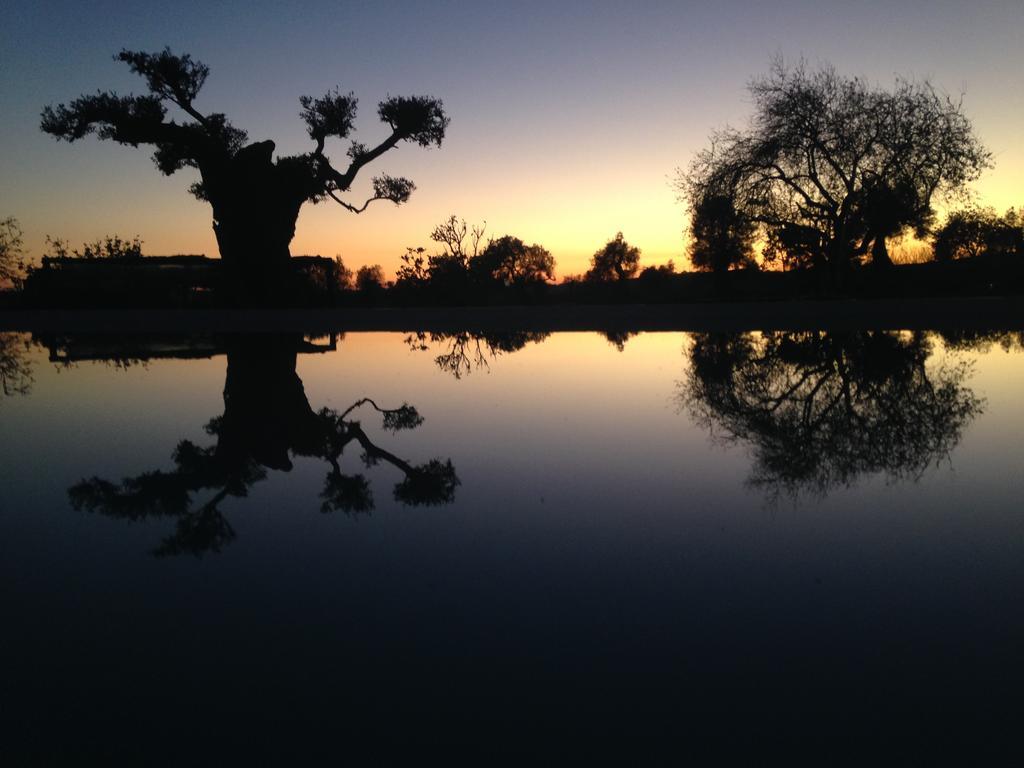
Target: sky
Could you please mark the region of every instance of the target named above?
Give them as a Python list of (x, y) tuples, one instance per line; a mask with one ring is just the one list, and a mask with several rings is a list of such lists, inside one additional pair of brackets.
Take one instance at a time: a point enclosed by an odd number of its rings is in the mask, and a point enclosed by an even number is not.
[[(962, 102), (996, 164), (974, 185), (978, 203), (1002, 209), (1024, 203), (1024, 1), (852, 0), (840, 8), (823, 2), (513, 2), (190, 2), (60, 2), (7, 0), (0, 29), (0, 218), (18, 218), (31, 256), (42, 254), (47, 234), (77, 243), (115, 233), (143, 238), (145, 254), (217, 253), (209, 207), (186, 193), (196, 173), (159, 174), (147, 150), (89, 139), (68, 145), (39, 132), (40, 109), (98, 90), (144, 93), (144, 83), (111, 57), (121, 48), (188, 52), (212, 71), (196, 105), (203, 112), (223, 112), (253, 140), (273, 139), (282, 155), (313, 148), (298, 115), (300, 95), (321, 95), (336, 86), (361, 98), (355, 138), (371, 146), (387, 134), (376, 118), (376, 102), (389, 95), (429, 94), (442, 99), (452, 123), (440, 150), (404, 145), (368, 167), (353, 189), (352, 199), (361, 202), (374, 174), (410, 176), (419, 188), (403, 207), (380, 201), (357, 217), (332, 202), (302, 208), (291, 253), (342, 256), (349, 267), (379, 263), (392, 275), (406, 247), (430, 246), (430, 229), (452, 214), (487, 226), (488, 235), (512, 234), (547, 247), (557, 259), (559, 277), (586, 270), (591, 254), (619, 231), (642, 250), (641, 264), (685, 263), (685, 212), (671, 181), (719, 127), (744, 124), (751, 111), (745, 85), (767, 69), (773, 56), (832, 63), (841, 71), (889, 87), (897, 75), (926, 78)], [(335, 141), (327, 151), (343, 166), (347, 142)]]

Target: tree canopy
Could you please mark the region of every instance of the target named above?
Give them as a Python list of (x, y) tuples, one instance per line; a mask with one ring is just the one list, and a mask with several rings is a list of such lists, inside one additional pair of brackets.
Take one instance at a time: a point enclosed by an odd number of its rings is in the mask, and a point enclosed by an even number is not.
[(885, 240), (911, 229), (923, 237), (933, 218), (932, 202), (936, 194), (957, 195), (990, 164), (990, 155), (978, 141), (960, 103), (941, 94), (929, 82), (898, 79), (891, 91), (872, 85), (861, 77), (844, 77), (829, 65), (812, 71), (803, 62), (791, 67), (776, 59), (769, 73), (749, 84), (755, 114), (745, 130), (727, 128), (713, 134), (711, 142), (678, 177), (678, 186), (694, 217), (713, 199), (729, 200), (739, 216), (752, 225), (764, 243), (764, 258), (788, 267), (826, 265), (840, 268), (869, 255), (876, 264), (889, 263)]
[(640, 249), (625, 241), (622, 232), (618, 232), (614, 238), (609, 241), (591, 257), (591, 268), (585, 275), (585, 280), (598, 282), (621, 281), (635, 276), (639, 269)]
[(362, 266), (357, 271), (355, 277), (355, 286), (357, 290), (364, 291), (382, 290), (385, 286), (385, 279), (383, 269), (379, 264)]
[(951, 213), (943, 226), (935, 234), (933, 244), (934, 257), (938, 262), (975, 257), (985, 254), (1024, 254), (1024, 219), (1013, 208), (1001, 217), (993, 209), (979, 208), (970, 208)]
[(699, 200), (693, 208), (690, 225), (691, 239), (689, 254), (691, 263), (696, 270), (723, 272), (731, 268), (752, 266), (756, 263), (753, 257), (756, 228), (750, 220), (736, 209), (731, 198), (724, 195), (708, 195)]
[(492, 280), (507, 286), (522, 286), (555, 280), (555, 262), (552, 254), (540, 245), (527, 245), (517, 237), (505, 235), (495, 240), (491, 240), (481, 253), (470, 261), (470, 270), (485, 280)]

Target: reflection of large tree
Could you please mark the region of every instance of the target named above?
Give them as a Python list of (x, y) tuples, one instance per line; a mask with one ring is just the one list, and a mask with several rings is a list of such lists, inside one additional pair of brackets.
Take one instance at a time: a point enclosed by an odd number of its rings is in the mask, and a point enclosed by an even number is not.
[(963, 428), (980, 412), (982, 403), (964, 386), (965, 366), (927, 367), (930, 347), (925, 336), (862, 331), (843, 333), (696, 334), (690, 352), (691, 363), (681, 398), (697, 422), (725, 440), (749, 442), (753, 453), (752, 485), (766, 488), (771, 495), (808, 490), (822, 494), (837, 486), (850, 486), (861, 474), (882, 473), (893, 479), (916, 476), (948, 454), (959, 441)]
[[(380, 413), (383, 429), (393, 432), (417, 428), (423, 420), (411, 405), (385, 410), (366, 397), (342, 412), (325, 408), (317, 412), (312, 410), (295, 370), (297, 342), (293, 337), (265, 337), (230, 339), (223, 414), (211, 420), (205, 429), (217, 442), (204, 448), (184, 439), (173, 452), (174, 469), (145, 472), (115, 483), (96, 477), (82, 481), (68, 490), (73, 507), (131, 520), (160, 516), (177, 518), (176, 531), (158, 548), (157, 554), (200, 553), (218, 550), (234, 538), (233, 530), (218, 508), (227, 496), (244, 497), (252, 485), (267, 476), (265, 469), (290, 470), (292, 455), (321, 458), (330, 465), (321, 494), (321, 511), (366, 512), (375, 506), (370, 486), (364, 474), (343, 472), (341, 457), (350, 445), (361, 450), (361, 462), (367, 469), (383, 461), (401, 471), (403, 477), (394, 487), (394, 499), (408, 505), (431, 505), (451, 502), (459, 482), (451, 461), (435, 459), (415, 466), (375, 444), (352, 415), (368, 408)], [(213, 495), (199, 503), (194, 497), (206, 491)]]

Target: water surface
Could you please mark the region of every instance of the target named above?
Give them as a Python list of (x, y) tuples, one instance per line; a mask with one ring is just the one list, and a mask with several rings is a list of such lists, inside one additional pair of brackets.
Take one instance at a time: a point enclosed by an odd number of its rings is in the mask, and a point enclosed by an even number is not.
[(457, 742), (497, 727), (525, 734), (591, 732), (601, 722), (628, 728), (698, 710), (765, 712), (987, 710), (1016, 695), (1024, 681), (1022, 446), (1024, 367), (1020, 334), (862, 332), (695, 334), (665, 333), (242, 335), (0, 335), (0, 473), (5, 727), (30, 754), (127, 751), (173, 758), (197, 738), (250, 746), (283, 731), (298, 744), (324, 738)]

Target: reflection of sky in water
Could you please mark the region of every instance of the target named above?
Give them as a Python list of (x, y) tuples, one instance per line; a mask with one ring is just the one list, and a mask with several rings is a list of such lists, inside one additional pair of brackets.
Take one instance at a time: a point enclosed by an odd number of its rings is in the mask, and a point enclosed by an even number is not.
[[(994, 346), (985, 354), (936, 352), (927, 363), (930, 371), (967, 359), (971, 365), (966, 387), (981, 399), (981, 414), (967, 421), (962, 438), (949, 457), (933, 462), (916, 484), (871, 475), (855, 478), (852, 489), (834, 488), (821, 499), (812, 493), (767, 509), (762, 494), (744, 485), (750, 470), (748, 442), (725, 447), (695, 426), (679, 400), (691, 344), (684, 334), (642, 334), (628, 341), (620, 353), (599, 334), (558, 334), (514, 352), (488, 355), (488, 363), (457, 379), (434, 367), (432, 359), (450, 348), (443, 340), (423, 352), (410, 349), (398, 334), (349, 334), (331, 354), (299, 354), (297, 369), (312, 408), (343, 409), (363, 396), (389, 407), (411, 402), (426, 419), (419, 429), (392, 435), (380, 432), (377, 419), (360, 415), (369, 434), (383, 435), (381, 444), (411, 461), (450, 455), (462, 480), (455, 508), (488, 513), (472, 525), (539, 525), (543, 529), (574, 523), (593, 529), (619, 530), (629, 518), (672, 531), (704, 519), (747, 521), (778, 531), (788, 518), (798, 539), (810, 534), (799, 522), (809, 516), (855, 537), (868, 536), (871, 519), (884, 520), (885, 528), (950, 516), (983, 537), (992, 531), (975, 526), (979, 515), (989, 522), (1013, 523), (1012, 500), (1019, 491), (1021, 407), (1017, 397), (1024, 374), (1018, 354)], [(34, 377), (31, 396), (5, 398), (0, 416), (5, 434), (17, 436), (1, 448), (5, 494), (12, 508), (33, 513), (6, 523), (52, 528), (55, 520), (39, 513), (41, 507), (66, 507), (65, 489), (82, 477), (97, 475), (112, 480), (170, 466), (170, 454), (182, 438), (203, 446), (215, 443), (202, 426), (223, 412), (225, 356), (190, 361), (156, 360), (122, 369), (109, 363), (82, 362), (67, 368), (46, 363), (44, 351), (32, 349)], [(317, 461), (298, 457), (293, 474), (276, 473), (254, 487), (253, 498), (229, 501), (243, 515), (286, 497), (290, 506), (316, 508), (322, 468)], [(372, 473), (380, 514), (413, 515), (391, 507), (389, 468)], [(81, 516), (60, 513), (61, 525), (83, 525)], [(444, 518), (457, 513), (450, 509), (413, 513)], [(347, 523), (322, 521), (330, 530)], [(88, 525), (106, 527), (106, 521), (90, 520)], [(244, 538), (245, 520), (237, 519)]]
[[(432, 363), (444, 344), (413, 351), (400, 334), (349, 334), (331, 353), (298, 355), (297, 370), (312, 408), (343, 409), (366, 395), (387, 408), (410, 402), (426, 420), (418, 429), (391, 435), (368, 413), (360, 417), (369, 436), (411, 463), (450, 456), (461, 482), (452, 505), (405, 507), (391, 497), (400, 473), (388, 465), (365, 470), (377, 504), (369, 517), (319, 512), (325, 463), (299, 457), (290, 473), (275, 472), (221, 507), (238, 536), (217, 555), (159, 560), (148, 554), (174, 526), (168, 519), (131, 523), (69, 509), (67, 488), (84, 477), (122, 478), (171, 466), (171, 453), (181, 439), (212, 446), (203, 424), (222, 413), (226, 359), (158, 360), (124, 370), (97, 362), (58, 369), (35, 347), (32, 394), (0, 401), (1, 578), (16, 651), (27, 661), (10, 686), (25, 698), (25, 719), (45, 710), (46, 697), (69, 685), (93, 687), (96, 718), (118, 711), (117, 696), (158, 697), (157, 689), (136, 690), (133, 674), (156, 676), (172, 703), (201, 689), (200, 673), (235, 692), (203, 709), (256, 706), (269, 689), (317, 699), (308, 675), (351, 686), (331, 706), (353, 706), (358, 690), (368, 711), (385, 706), (382, 689), (403, 697), (404, 706), (431, 709), (420, 686), (446, 686), (452, 708), (466, 695), (489, 696), (533, 683), (562, 686), (561, 706), (586, 708), (611, 691), (677, 696), (683, 706), (720, 695), (724, 706), (798, 705), (825, 691), (840, 705), (941, 705), (1024, 682), (1017, 651), (1024, 628), (1018, 609), (1024, 554), (1024, 521), (1020, 516), (1024, 366), (1019, 351), (946, 352), (938, 342), (927, 369), (969, 361), (967, 387), (984, 403), (949, 456), (928, 467), (917, 483), (862, 475), (849, 487), (770, 503), (746, 484), (751, 468), (748, 444), (721, 447), (693, 424), (678, 402), (692, 341), (684, 334), (639, 334), (619, 351), (600, 334), (564, 333), (496, 357), (458, 380)], [(84, 717), (84, 703), (59, 696), (55, 719)], [(253, 669), (268, 680), (266, 691), (250, 682)], [(361, 686), (372, 678), (383, 687), (370, 694)], [(344, 460), (358, 469), (358, 451)]]

